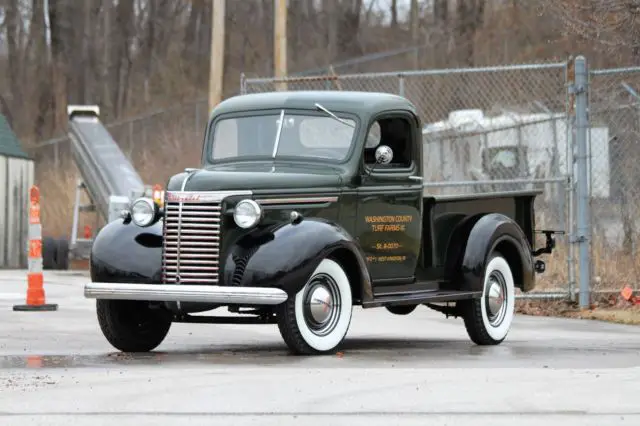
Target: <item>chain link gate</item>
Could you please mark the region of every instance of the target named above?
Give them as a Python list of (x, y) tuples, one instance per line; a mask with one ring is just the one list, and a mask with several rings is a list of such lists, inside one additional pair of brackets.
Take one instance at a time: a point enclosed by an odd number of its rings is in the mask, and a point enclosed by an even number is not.
[(637, 293), (640, 289), (637, 279), (640, 271), (640, 257), (637, 244), (640, 227), (640, 144), (640, 67), (629, 67), (597, 70), (591, 70), (589, 74), (589, 120), (590, 124), (589, 185), (591, 249), (590, 256), (590, 289), (592, 293), (618, 293), (623, 286), (628, 285)]
[[(519, 298), (567, 298), (574, 295), (573, 248), (570, 243), (573, 227), (570, 212), (573, 202), (571, 187), (573, 168), (566, 166), (572, 164), (573, 128), (573, 100), (568, 90), (572, 73), (569, 61), (558, 63), (380, 73), (335, 74), (293, 78), (247, 78), (241, 75), (241, 94), (288, 90), (334, 90), (396, 93), (409, 99), (416, 107), (423, 123), (425, 191), (432, 194), (473, 193), (504, 190), (542, 188), (545, 192), (536, 199), (536, 229), (551, 229), (564, 231), (565, 235), (558, 238), (554, 253), (547, 263), (547, 271), (538, 278), (537, 290)], [(538, 235), (538, 245), (544, 245), (544, 236)]]

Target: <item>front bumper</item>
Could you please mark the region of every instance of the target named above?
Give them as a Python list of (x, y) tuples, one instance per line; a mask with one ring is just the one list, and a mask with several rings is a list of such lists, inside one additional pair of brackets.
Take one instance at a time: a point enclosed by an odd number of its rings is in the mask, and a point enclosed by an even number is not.
[(221, 304), (274, 305), (282, 303), (289, 297), (285, 291), (275, 288), (249, 287), (228, 287), (208, 285), (145, 284), (91, 282), (84, 285), (84, 294), (85, 298), (103, 299), (175, 302), (199, 302)]

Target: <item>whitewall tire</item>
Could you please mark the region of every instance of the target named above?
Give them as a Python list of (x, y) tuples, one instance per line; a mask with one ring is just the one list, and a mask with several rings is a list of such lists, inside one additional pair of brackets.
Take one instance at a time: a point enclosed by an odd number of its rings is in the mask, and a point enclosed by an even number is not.
[(283, 339), (292, 352), (306, 355), (331, 353), (341, 344), (345, 337), (350, 325), (352, 314), (352, 299), (351, 286), (347, 275), (338, 262), (330, 259), (323, 259), (302, 289), (285, 302), (278, 306), (277, 316), (278, 326)]
[(481, 298), (470, 301), (465, 307), (463, 317), (466, 329), (471, 340), (478, 345), (498, 345), (506, 338), (513, 321), (515, 312), (515, 288), (513, 274), (507, 261), (501, 255), (493, 255), (486, 266), (484, 276), (483, 293)]

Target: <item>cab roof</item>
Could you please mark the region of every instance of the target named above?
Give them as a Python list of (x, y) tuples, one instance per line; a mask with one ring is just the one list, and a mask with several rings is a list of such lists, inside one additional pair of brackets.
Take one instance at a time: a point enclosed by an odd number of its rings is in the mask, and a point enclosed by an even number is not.
[(349, 91), (280, 91), (250, 94), (238, 95), (227, 99), (218, 104), (211, 113), (211, 117), (226, 113), (255, 110), (288, 108), (297, 109), (315, 109), (314, 104), (319, 103), (326, 108), (334, 112), (350, 112), (360, 115), (369, 115), (388, 110), (408, 110), (417, 116), (416, 108), (408, 99), (392, 93)]

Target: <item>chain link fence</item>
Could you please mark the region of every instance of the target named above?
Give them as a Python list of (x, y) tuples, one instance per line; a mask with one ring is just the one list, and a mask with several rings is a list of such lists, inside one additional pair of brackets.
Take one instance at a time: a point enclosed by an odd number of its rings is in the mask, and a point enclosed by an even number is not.
[(637, 279), (640, 263), (638, 252), (638, 234), (640, 224), (640, 143), (640, 67), (594, 70), (590, 71), (590, 118), (589, 184), (592, 237), (591, 255), (592, 263), (591, 274), (596, 288), (619, 288), (624, 285), (629, 285), (636, 290), (640, 289)]

